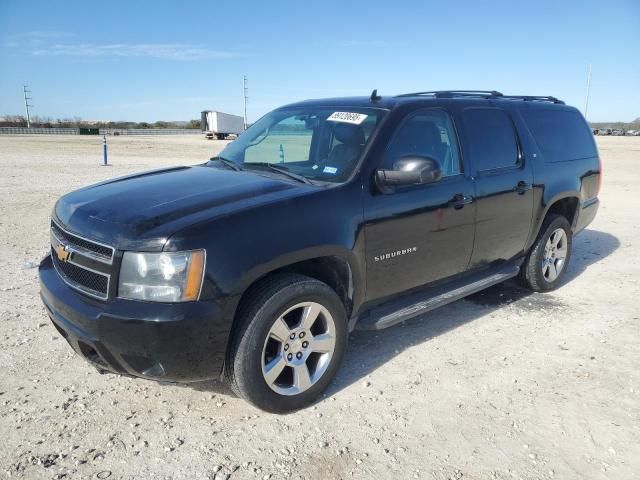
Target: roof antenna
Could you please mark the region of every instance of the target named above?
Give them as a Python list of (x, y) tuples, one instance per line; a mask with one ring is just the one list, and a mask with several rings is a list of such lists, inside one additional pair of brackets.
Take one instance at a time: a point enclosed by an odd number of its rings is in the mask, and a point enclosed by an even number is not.
[(371, 94), (370, 99), (371, 103), (376, 102), (382, 98), (382, 97), (377, 94), (377, 89), (374, 89)]

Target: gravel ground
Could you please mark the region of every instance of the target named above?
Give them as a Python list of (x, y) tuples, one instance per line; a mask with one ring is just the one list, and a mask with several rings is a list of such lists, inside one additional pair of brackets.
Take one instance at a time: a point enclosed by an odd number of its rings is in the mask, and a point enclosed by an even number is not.
[(107, 178), (165, 165), (203, 162), (225, 143), (198, 137), (136, 138), (118, 137), (110, 140), (110, 167), (100, 167), (102, 142), (96, 137), (46, 136), (0, 137), (0, 187), (2, 194), (0, 261), (0, 429), (4, 443), (0, 451), (0, 477), (31, 478), (275, 479), (280, 478), (572, 479), (640, 479), (640, 310), (634, 300), (640, 296), (640, 201), (635, 190), (640, 181), (640, 138), (600, 137), (598, 141), (604, 166), (601, 210), (594, 224), (576, 238), (566, 285), (551, 294), (529, 294), (508, 283), (385, 331), (353, 333), (344, 365), (325, 398), (311, 408), (286, 416), (265, 415), (234, 396), (220, 383), (176, 386), (99, 374), (72, 351), (52, 327), (38, 298), (37, 264), (48, 248), (48, 217), (56, 197), (72, 189)]

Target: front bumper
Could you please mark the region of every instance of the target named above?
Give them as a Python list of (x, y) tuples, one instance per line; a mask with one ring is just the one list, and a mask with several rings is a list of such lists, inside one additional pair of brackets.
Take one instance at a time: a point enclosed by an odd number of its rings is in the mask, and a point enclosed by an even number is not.
[(202, 301), (171, 304), (115, 299), (105, 302), (92, 299), (73, 290), (60, 278), (53, 266), (51, 257), (47, 256), (39, 266), (41, 297), (56, 328), (74, 350), (101, 371), (105, 371), (163, 381), (186, 382), (206, 380), (219, 377), (222, 371), (231, 321), (223, 315), (223, 310), (216, 302)]

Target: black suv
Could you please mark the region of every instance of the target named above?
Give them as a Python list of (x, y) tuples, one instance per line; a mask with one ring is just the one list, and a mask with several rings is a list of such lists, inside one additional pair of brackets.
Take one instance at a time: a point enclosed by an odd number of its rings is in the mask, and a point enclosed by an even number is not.
[(153, 171), (105, 182), (66, 194), (56, 203), (51, 220), (51, 254), (40, 263), (41, 295), (55, 326), (77, 352), (100, 370), (164, 381), (188, 382), (224, 377), (239, 395), (266, 411), (283, 412), (307, 406), (327, 387), (340, 364), (352, 329), (382, 329), (516, 276), (532, 291), (549, 291), (560, 285), (570, 259), (573, 236), (592, 221), (597, 211), (601, 168), (592, 133), (581, 114), (554, 97), (509, 96), (486, 91), (439, 91), (380, 97), (375, 92), (369, 97), (304, 101), (278, 109), (261, 118), (208, 163)]

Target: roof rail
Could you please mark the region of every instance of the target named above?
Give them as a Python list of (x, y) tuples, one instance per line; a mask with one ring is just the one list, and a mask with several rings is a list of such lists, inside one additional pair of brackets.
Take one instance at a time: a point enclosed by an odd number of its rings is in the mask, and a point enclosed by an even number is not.
[(495, 98), (504, 96), (503, 94), (497, 91), (471, 90), (452, 90), (450, 91), (430, 91), (410, 93), (398, 95), (396, 97), (425, 96), (432, 96), (436, 98), (444, 98), (467, 97)]
[(395, 97), (429, 96), (442, 99), (449, 98), (465, 98), (463, 97), (490, 99), (501, 99), (514, 100), (531, 101), (550, 102), (558, 104), (562, 104), (566, 103), (552, 96), (538, 96), (516, 95), (505, 95), (498, 91), (470, 90), (453, 90), (449, 91), (431, 91), (410, 93), (398, 95)]
[(565, 102), (555, 97), (551, 96), (537, 96), (515, 95), (506, 95), (501, 98), (512, 100), (535, 101), (547, 102), (551, 102), (557, 104), (565, 104)]

